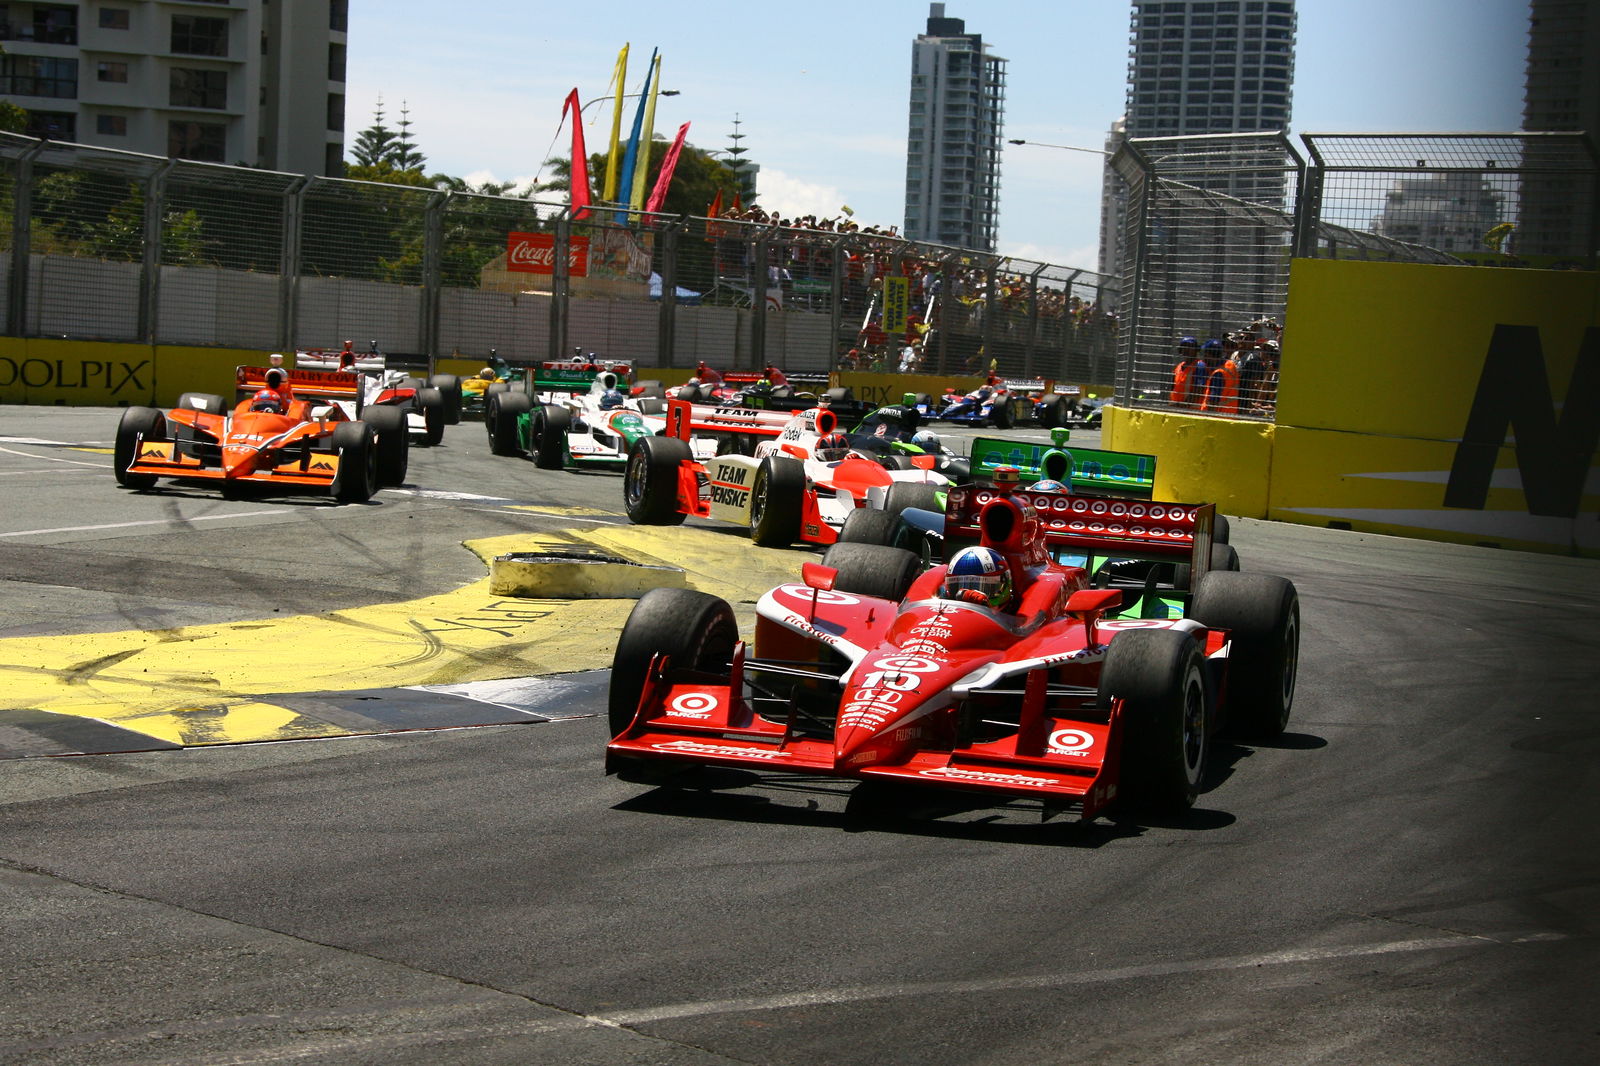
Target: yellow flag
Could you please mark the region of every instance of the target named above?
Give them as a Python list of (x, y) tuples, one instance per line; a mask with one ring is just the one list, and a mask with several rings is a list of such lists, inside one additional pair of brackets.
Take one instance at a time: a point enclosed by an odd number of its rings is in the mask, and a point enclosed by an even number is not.
[(610, 133), (605, 183), (603, 198), (607, 203), (616, 203), (617, 196), (618, 177), (622, 163), (622, 155), (619, 146), (625, 80), (629, 48), (629, 44), (625, 43), (620, 52), (615, 66), (611, 89), (614, 99), (613, 116)]

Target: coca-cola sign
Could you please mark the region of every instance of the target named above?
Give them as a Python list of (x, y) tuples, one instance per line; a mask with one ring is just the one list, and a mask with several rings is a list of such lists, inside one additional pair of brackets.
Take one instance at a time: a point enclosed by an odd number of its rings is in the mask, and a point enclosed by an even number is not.
[[(507, 270), (549, 275), (553, 273), (555, 239), (553, 234), (543, 233), (511, 232), (507, 238)], [(590, 238), (585, 236), (572, 236), (569, 242), (569, 277), (586, 277), (588, 272)]]

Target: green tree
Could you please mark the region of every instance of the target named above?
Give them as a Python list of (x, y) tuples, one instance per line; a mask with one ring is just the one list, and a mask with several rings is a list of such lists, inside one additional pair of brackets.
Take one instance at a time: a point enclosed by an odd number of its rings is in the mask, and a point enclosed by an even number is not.
[(400, 135), (385, 125), (381, 96), (375, 108), (373, 124), (358, 133), (350, 154), (357, 167), (376, 167), (382, 164), (392, 165), (400, 143)]

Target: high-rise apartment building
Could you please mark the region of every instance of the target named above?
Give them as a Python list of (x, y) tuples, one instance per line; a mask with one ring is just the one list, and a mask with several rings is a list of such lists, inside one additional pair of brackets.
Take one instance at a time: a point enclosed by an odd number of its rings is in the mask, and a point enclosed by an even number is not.
[(0, 95), (27, 110), (31, 135), (170, 157), (247, 165), (294, 173), (333, 175), (341, 173), (345, 115), (344, 94), (348, 0), (105, 0), (96, 4), (0, 2)]
[[(1123, 139), (1287, 131), (1290, 125), (1297, 17), (1295, 0), (1132, 0), (1126, 108), (1117, 140)], [(1162, 175), (1256, 203), (1281, 207), (1286, 191), (1281, 158), (1259, 145), (1239, 145), (1233, 158), (1215, 155), (1193, 173), (1165, 167)], [(1108, 163), (1102, 202), (1101, 271), (1121, 276), (1124, 256), (1120, 226), (1127, 193)]]
[[(1539, 132), (1583, 132), (1600, 141), (1600, 0), (1531, 0), (1525, 80), (1523, 130)], [(1578, 231), (1571, 205), (1592, 200), (1593, 179), (1581, 174), (1559, 173), (1537, 166), (1524, 177), (1521, 198), (1520, 223), (1507, 248), (1522, 256), (1562, 256), (1591, 251), (1573, 238)]]
[(910, 94), (904, 229), (907, 238), (993, 252), (997, 239), (1006, 60), (991, 54), (979, 34), (966, 32), (964, 20), (944, 16), (944, 3), (931, 3), (925, 31), (914, 40)]
[(1133, 0), (1129, 76), (1125, 120), (1129, 138), (1287, 130), (1290, 124), (1296, 24), (1295, 0)]

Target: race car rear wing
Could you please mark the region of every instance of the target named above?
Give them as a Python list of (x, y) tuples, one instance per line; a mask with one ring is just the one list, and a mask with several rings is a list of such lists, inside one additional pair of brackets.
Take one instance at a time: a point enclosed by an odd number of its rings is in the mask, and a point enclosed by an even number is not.
[[(1051, 492), (1034, 492), (1021, 487), (1008, 493), (1011, 498), (1034, 509), (1051, 553), (1190, 563), (1194, 579), (1209, 568), (1215, 505), (1115, 499)], [(1004, 493), (999, 488), (970, 484), (949, 490), (945, 519), (946, 552), (952, 543), (977, 543), (982, 536), (979, 520), (983, 506)]]
[(351, 372), (300, 369), (273, 368), (256, 366), (238, 366), (236, 370), (236, 389), (242, 399), (267, 386), (266, 375), (269, 369), (277, 369), (286, 374), (289, 386), (297, 398), (322, 398), (357, 401), (361, 394), (361, 379), (359, 374)]
[(795, 413), (697, 404), (677, 399), (670, 399), (667, 404), (667, 435), (674, 436), (686, 441), (696, 434), (711, 434), (755, 437), (765, 439), (778, 437), (795, 418)]
[(972, 474), (977, 479), (992, 479), (995, 468), (1003, 465), (1014, 466), (1037, 477), (1061, 481), (1074, 493), (1152, 500), (1156, 467), (1156, 456), (1076, 447), (1047, 442), (981, 437), (972, 440), (970, 451)]
[[(297, 351), (295, 355), (295, 369), (324, 370), (339, 370), (344, 351), (310, 349)], [(386, 369), (386, 358), (382, 353), (373, 351), (364, 353), (349, 353), (356, 356), (352, 369), (365, 372), (372, 371), (382, 371)]]

